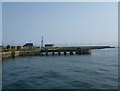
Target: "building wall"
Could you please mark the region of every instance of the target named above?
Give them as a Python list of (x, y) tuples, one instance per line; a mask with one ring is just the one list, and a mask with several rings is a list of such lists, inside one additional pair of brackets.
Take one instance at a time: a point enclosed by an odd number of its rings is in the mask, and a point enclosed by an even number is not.
[(49, 48), (50, 47), (54, 47), (54, 45), (52, 44), (50, 45), (45, 45), (45, 47)]
[(32, 46), (27, 46), (25, 47), (21, 48), (23, 49), (31, 49), (35, 47)]

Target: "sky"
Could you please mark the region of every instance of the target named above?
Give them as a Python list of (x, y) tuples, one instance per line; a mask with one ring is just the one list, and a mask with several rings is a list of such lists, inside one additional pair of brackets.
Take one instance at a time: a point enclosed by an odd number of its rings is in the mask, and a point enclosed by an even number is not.
[(5, 45), (10, 44), (18, 45), (22, 45), (26, 43), (27, 42), (32, 42), (36, 45), (40, 45), (42, 35), (44, 38), (44, 43), (52, 43), (60, 46), (61, 45), (67, 46), (70, 45), (117, 45), (118, 41), (118, 3), (116, 2), (101, 2), (103, 3), (97, 2), (75, 2), (77, 3), (69, 2), (55, 2), (36, 2), (38, 3), (28, 2), (4, 2), (2, 5), (2, 34), (2, 43)]

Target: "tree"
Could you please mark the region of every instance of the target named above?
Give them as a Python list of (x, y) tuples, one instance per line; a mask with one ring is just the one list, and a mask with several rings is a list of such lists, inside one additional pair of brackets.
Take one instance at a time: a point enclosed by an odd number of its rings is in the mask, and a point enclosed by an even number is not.
[(10, 49), (10, 45), (7, 45), (6, 48), (9, 49)]

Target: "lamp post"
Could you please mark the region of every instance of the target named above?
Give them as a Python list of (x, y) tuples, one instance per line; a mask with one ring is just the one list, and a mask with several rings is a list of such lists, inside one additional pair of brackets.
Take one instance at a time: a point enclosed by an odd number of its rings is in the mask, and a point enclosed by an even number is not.
[(42, 37), (41, 44), (41, 48), (43, 48), (43, 35)]

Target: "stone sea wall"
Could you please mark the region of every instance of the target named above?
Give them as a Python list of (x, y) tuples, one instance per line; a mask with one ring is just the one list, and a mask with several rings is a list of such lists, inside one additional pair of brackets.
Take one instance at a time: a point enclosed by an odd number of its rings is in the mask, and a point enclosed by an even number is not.
[(19, 56), (33, 56), (40, 55), (40, 51), (36, 50), (31, 50), (33, 51), (19, 51)]
[(3, 59), (14, 57), (21, 56), (31, 56), (40, 55), (40, 51), (36, 50), (33, 50), (29, 51), (21, 51), (7, 52), (2, 52), (4, 53), (0, 52), (0, 57), (1, 61)]

